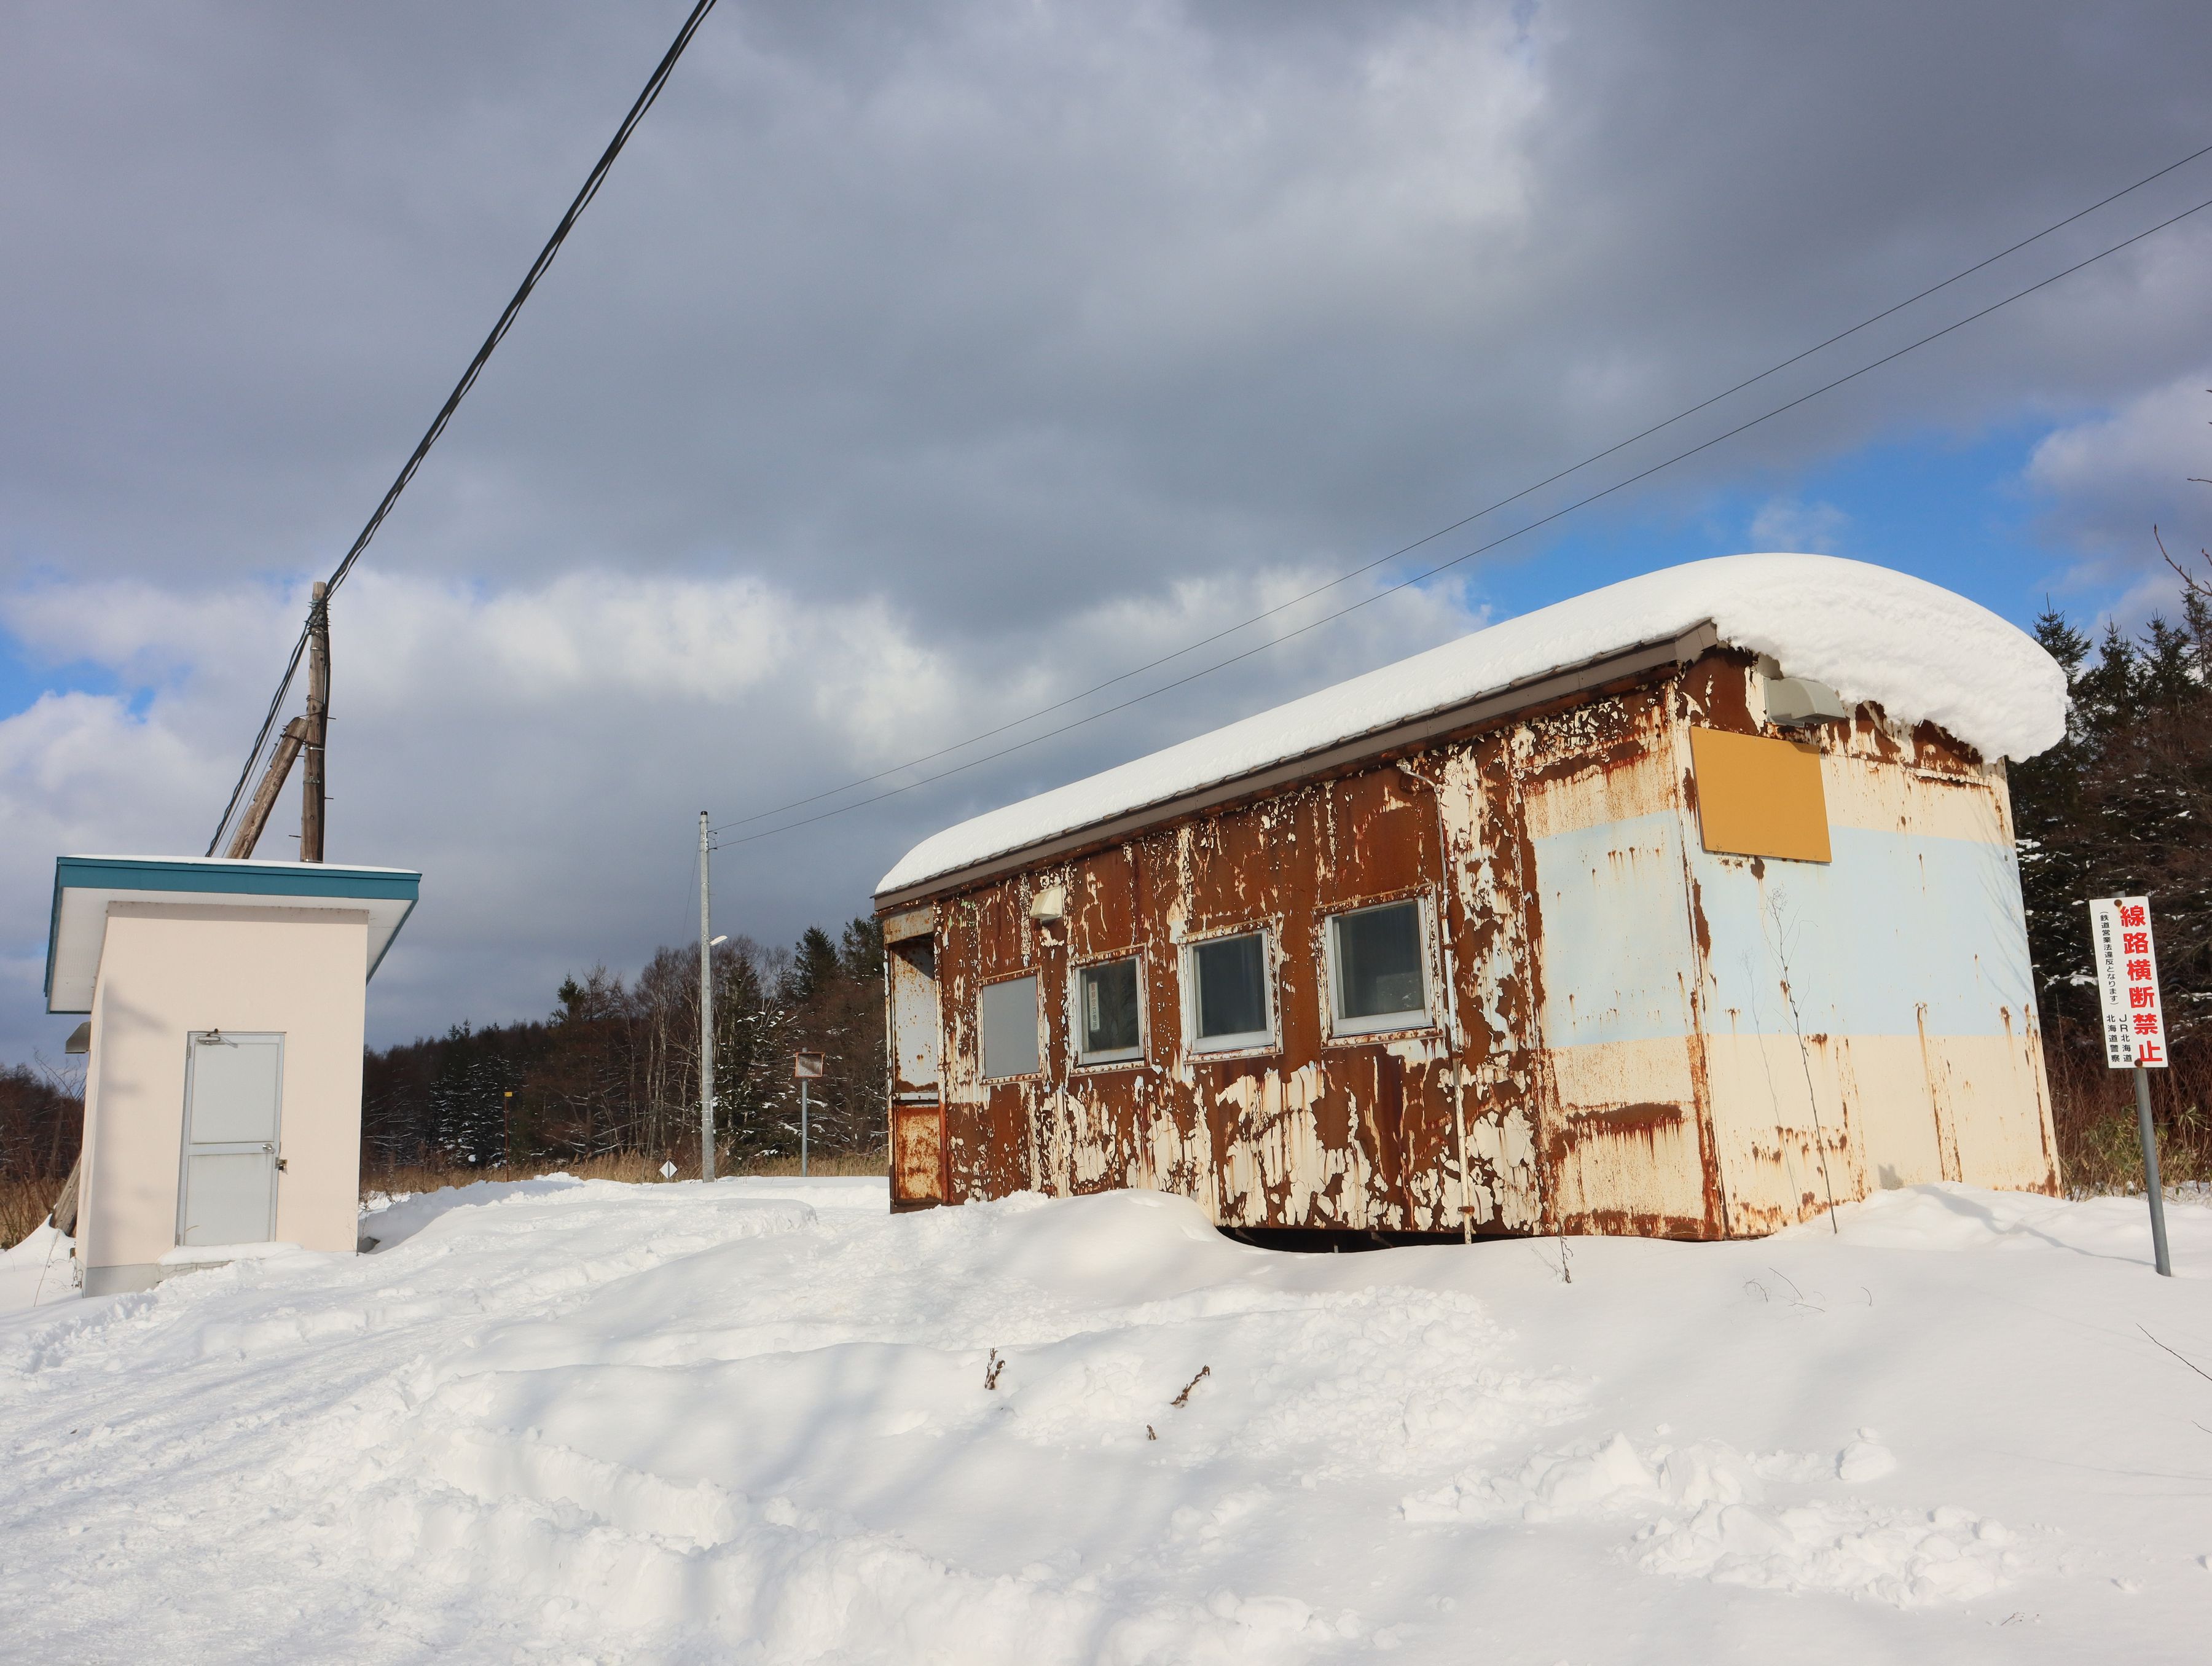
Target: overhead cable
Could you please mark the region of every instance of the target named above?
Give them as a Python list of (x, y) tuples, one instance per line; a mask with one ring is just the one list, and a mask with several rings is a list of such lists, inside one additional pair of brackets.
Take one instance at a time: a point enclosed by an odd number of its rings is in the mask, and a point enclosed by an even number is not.
[(2212, 207), (2212, 198), (2197, 204), (1843, 375), (1631, 476), (1441, 563), (1398, 581), (1298, 627), (1140, 694), (997, 750), (865, 798), (773, 827), (726, 840), (732, 845), (769, 838), (860, 809), (995, 760), (1119, 712), (1272, 649), (1430, 579), (1643, 481), (1929, 344)]
[[(407, 461), (327, 581), (327, 591), (335, 594), (380, 529), (556, 257), (581, 213), (595, 197), (606, 175), (640, 121), (655, 102), (673, 69), (716, 0), (699, 0), (520, 285)], [(309, 629), (305, 624), (208, 848), (210, 857), (219, 845), (271, 735), (307, 644)]]
[(1275, 605), (1016, 718), (873, 773), (722, 824), (715, 831), (744, 826), (855, 790), (1001, 735), (1243, 631), (1364, 575), (1555, 483), (1820, 353), (2211, 153), (2209, 144), (1836, 334), (1552, 475), (1417, 539)]

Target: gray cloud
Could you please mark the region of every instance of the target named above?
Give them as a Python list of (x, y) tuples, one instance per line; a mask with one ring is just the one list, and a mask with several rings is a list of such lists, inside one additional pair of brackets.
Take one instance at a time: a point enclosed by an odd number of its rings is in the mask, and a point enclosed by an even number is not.
[[(380, 1026), (536, 1009), (562, 968), (684, 932), (687, 812), (777, 803), (1064, 694), (1316, 575), (1386, 550), (1771, 361), (2194, 147), (2212, 19), (2201, 6), (1243, 5), (747, 5), (726, 0), (339, 608), (337, 856), (424, 864), (434, 896), (379, 986)], [(163, 5), (27, 9), (0, 58), (0, 548), (7, 626), (30, 653), (112, 668), (131, 693), (57, 700), (0, 724), (7, 935), (28, 967), (54, 849), (202, 844), (296, 620), (299, 585), (342, 552), (664, 45), (684, 7)], [(1674, 505), (1747, 476), (1787, 500), (1792, 470), (1876, 436), (2132, 409), (2177, 375), (2176, 339), (2202, 343), (2207, 227), (2189, 227), (1705, 458), (1635, 501)], [(730, 852), (726, 908), (771, 936), (854, 908), (904, 843), (944, 821), (1464, 629), (1485, 591), (1408, 597), (1164, 702), (854, 818)], [(1884, 348), (2212, 191), (2212, 159), (1868, 338)], [(2045, 474), (2063, 506), (2095, 494)]]
[(2139, 393), (2110, 410), (2055, 429), (2035, 447), (2026, 481), (2045, 506), (2051, 531), (2079, 554), (2084, 578), (2127, 591), (2118, 610), (2132, 623), (2149, 609), (2172, 604), (2176, 587), (2160, 550), (2205, 578), (2203, 548), (2212, 539), (2212, 487), (2203, 483), (2212, 474), (2212, 364)]

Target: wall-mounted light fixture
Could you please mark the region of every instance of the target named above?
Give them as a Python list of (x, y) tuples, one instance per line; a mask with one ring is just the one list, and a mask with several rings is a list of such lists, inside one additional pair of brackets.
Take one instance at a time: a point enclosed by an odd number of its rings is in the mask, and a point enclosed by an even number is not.
[(1785, 729), (1848, 719), (1850, 712), (1835, 688), (1811, 678), (1783, 676), (1778, 663), (1769, 656), (1761, 656), (1759, 662), (1759, 679), (1768, 720)]

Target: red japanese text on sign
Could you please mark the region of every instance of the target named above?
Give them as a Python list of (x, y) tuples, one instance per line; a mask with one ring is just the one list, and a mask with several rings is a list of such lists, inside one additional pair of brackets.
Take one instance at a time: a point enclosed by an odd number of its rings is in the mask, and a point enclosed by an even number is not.
[(2165, 1067), (2167, 1060), (2148, 897), (2123, 897), (2094, 900), (2088, 905), (2108, 1066), (2112, 1068)]

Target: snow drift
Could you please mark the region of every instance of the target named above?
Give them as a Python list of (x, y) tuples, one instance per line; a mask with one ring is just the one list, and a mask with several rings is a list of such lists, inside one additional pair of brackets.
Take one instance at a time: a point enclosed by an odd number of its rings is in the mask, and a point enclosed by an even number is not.
[(2212, 1209), (2176, 1206), (2177, 1280), (2151, 1275), (2139, 1202), (2066, 1203), (1939, 1187), (1884, 1195), (1815, 1228), (1753, 1243), (1513, 1242), (1332, 1257), (1272, 1255), (1224, 1241), (1186, 1201), (1143, 1192), (886, 1215), (880, 1181), (619, 1186), (556, 1178), (404, 1200), (364, 1218), (390, 1246), (362, 1258), (291, 1252), (179, 1277), (154, 1290), (0, 1317), (0, 1407), (11, 1484), (0, 1499), (0, 1595), (21, 1658), (379, 1662), (1303, 1662), (1364, 1657), (1598, 1662), (2174, 1659), (2200, 1642), (2212, 1529), (2201, 1504), (2206, 1385), (2136, 1329), (2205, 1358), (2212, 1342)]

